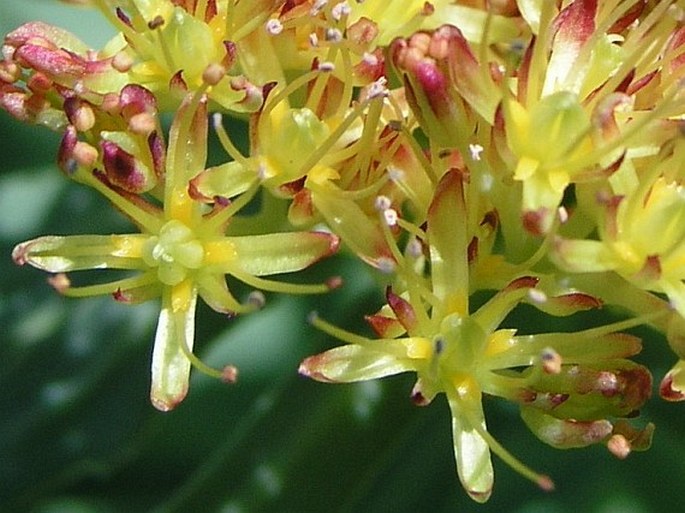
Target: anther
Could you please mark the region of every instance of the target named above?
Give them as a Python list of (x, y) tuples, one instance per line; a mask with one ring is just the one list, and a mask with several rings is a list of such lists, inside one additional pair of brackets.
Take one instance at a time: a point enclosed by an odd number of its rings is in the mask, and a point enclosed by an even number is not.
[(212, 114), (211, 118), (212, 124), (214, 129), (217, 130), (217, 128), (222, 126), (222, 121), (223, 117), (221, 113), (217, 112), (213, 114)]
[(619, 434), (615, 434), (611, 436), (607, 443), (607, 449), (616, 457), (620, 459), (624, 459), (628, 457), (632, 450), (631, 444), (623, 435)]
[(156, 120), (153, 114), (145, 112), (132, 115), (128, 122), (128, 127), (134, 134), (148, 135), (156, 129)]
[(541, 290), (532, 288), (528, 292), (528, 296), (531, 301), (535, 303), (540, 304), (545, 303), (548, 299), (547, 295)]
[(127, 72), (130, 70), (134, 63), (133, 59), (124, 51), (121, 51), (114, 56), (111, 62), (111, 66), (116, 70), (123, 73)]
[(202, 77), (204, 82), (209, 85), (212, 86), (216, 85), (223, 79), (226, 74), (226, 68), (220, 64), (216, 63), (212, 63), (207, 66), (203, 72)]
[(93, 166), (97, 160), (98, 156), (98, 152), (96, 148), (86, 142), (78, 141), (74, 147), (72, 156), (79, 165), (89, 168)]
[(343, 37), (342, 31), (336, 28), (327, 28), (325, 32), (325, 40), (332, 43), (338, 43), (342, 41)]
[(562, 363), (562, 359), (558, 352), (557, 352), (552, 348), (546, 348), (542, 350), (541, 358), (543, 371), (548, 374), (559, 374), (561, 371)]
[(376, 262), (376, 266), (379, 271), (384, 274), (391, 274), (395, 271), (396, 267), (396, 263), (391, 259), (387, 257), (379, 257)]
[(233, 365), (227, 365), (222, 369), (221, 375), (221, 379), (224, 383), (233, 384), (237, 382), (238, 376), (238, 368)]
[(252, 306), (259, 310), (263, 308), (266, 302), (266, 299), (264, 295), (261, 291), (252, 291), (248, 296), (247, 303)]
[(265, 28), (268, 34), (273, 35), (271, 36), (280, 34), (283, 30), (283, 24), (277, 18), (273, 18), (266, 21)]
[(65, 273), (59, 273), (49, 277), (47, 281), (58, 293), (63, 294), (70, 288), (71, 284), (69, 279)]
[(164, 18), (160, 15), (157, 15), (157, 16), (150, 21), (149, 21), (147, 25), (150, 30), (154, 30), (163, 26), (165, 22)]
[(388, 209), (383, 212), (384, 219), (386, 223), (388, 226), (393, 227), (397, 225), (399, 217), (396, 210), (392, 209)]
[(340, 2), (333, 7), (331, 11), (331, 15), (335, 21), (340, 21), (344, 16), (348, 16), (351, 12), (349, 4), (345, 1)]
[(563, 224), (567, 222), (569, 218), (569, 214), (567, 210), (564, 206), (560, 206), (558, 209), (558, 217), (561, 224)]
[(438, 356), (444, 352), (445, 344), (445, 340), (441, 337), (436, 337), (434, 341), (434, 353), (437, 357)]
[(480, 161), (481, 159), (481, 155), (484, 150), (483, 146), (479, 144), (469, 144), (469, 148), (471, 159), (475, 161)]
[(380, 195), (375, 198), (374, 206), (377, 211), (382, 212), (390, 208), (392, 204), (391, 199), (384, 195)]
[(381, 77), (370, 85), (367, 92), (367, 96), (369, 100), (377, 98), (383, 98), (388, 96), (389, 92), (386, 86), (387, 84), (387, 80), (385, 77)]
[(327, 4), (329, 0), (316, 0), (310, 11), (310, 15), (313, 16), (317, 16), (321, 11)]
[(408, 256), (415, 259), (420, 257), (423, 253), (422, 243), (416, 238), (412, 238), (407, 244), (406, 249)]

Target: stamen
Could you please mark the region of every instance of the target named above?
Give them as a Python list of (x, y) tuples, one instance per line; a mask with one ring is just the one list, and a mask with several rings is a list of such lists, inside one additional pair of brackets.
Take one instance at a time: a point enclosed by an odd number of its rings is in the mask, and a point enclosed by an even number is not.
[(99, 295), (113, 295), (120, 291), (142, 288), (146, 286), (152, 286), (158, 283), (156, 274), (149, 272), (107, 283), (78, 287), (69, 287), (62, 290), (58, 289), (59, 292), (68, 297), (78, 298), (89, 297)]
[(217, 112), (212, 115), (212, 124), (215, 131), (223, 148), (233, 160), (240, 163), (244, 167), (249, 167), (249, 160), (244, 156), (242, 154), (233, 143), (223, 125), (222, 122), (223, 117), (221, 113)]
[(220, 370), (212, 367), (203, 362), (194, 354), (190, 350), (184, 340), (180, 345), (182, 351), (184, 355), (191, 363), (195, 368), (204, 374), (222, 381), (225, 383), (236, 383), (238, 371), (236, 367), (231, 365), (226, 366)]
[(450, 393), (449, 398), (455, 401), (460, 412), (468, 421), (471, 426), (481, 437), (486, 442), (490, 449), (495, 454), (510, 467), (524, 477), (537, 484), (542, 490), (549, 491), (554, 490), (555, 486), (553, 481), (549, 476), (535, 472), (514, 456), (497, 441), (482, 425), (479, 419), (475, 418), (470, 408), (464, 404), (464, 402), (457, 393)]
[[(83, 182), (92, 187), (105, 197), (117, 208), (133, 220), (136, 224), (149, 233), (157, 233), (163, 224), (163, 220), (152, 212), (154, 207), (136, 196), (140, 200), (140, 204), (134, 203), (130, 197), (122, 191), (114, 188), (97, 177), (101, 174), (86, 174), (81, 179)], [(144, 210), (141, 206), (150, 207), (150, 211)]]
[(259, 183), (256, 179), (250, 187), (228, 206), (219, 210), (212, 211), (207, 218), (202, 228), (205, 233), (210, 233), (218, 231), (230, 220), (235, 214), (252, 200), (259, 189)]
[(406, 352), (397, 343), (398, 339), (370, 339), (353, 333), (331, 324), (319, 317), (318, 312), (314, 311), (308, 315), (308, 322), (316, 328), (323, 332), (348, 344), (377, 350), (379, 346), (383, 347), (383, 352), (385, 352), (401, 358), (406, 358)]
[(257, 277), (237, 270), (231, 269), (229, 273), (239, 280), (253, 287), (272, 292), (280, 293), (301, 294), (322, 294), (330, 291), (329, 283), (317, 284), (299, 284), (283, 282)]

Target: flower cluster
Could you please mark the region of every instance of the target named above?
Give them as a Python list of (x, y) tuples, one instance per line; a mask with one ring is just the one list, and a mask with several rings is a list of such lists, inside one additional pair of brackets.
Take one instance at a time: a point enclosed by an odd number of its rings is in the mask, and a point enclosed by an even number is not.
[[(322, 382), (355, 382), (408, 372), (418, 375), (410, 399), (425, 406), (442, 393), (450, 406), (457, 473), (467, 493), (479, 503), (488, 500), (493, 484), (492, 452), (546, 490), (553, 482), (517, 460), (488, 432), (481, 398), (494, 395), (518, 405), (525, 424), (544, 442), (560, 449), (603, 443), (618, 458), (649, 447), (653, 426), (629, 423), (652, 393), (651, 371), (629, 359), (641, 350), (641, 341), (624, 330), (646, 323), (664, 334), (678, 361), (658, 387), (665, 400), (685, 400), (685, 193), (683, 187), (685, 164), (685, 3), (679, 0), (572, 0), (555, 2), (255, 0), (71, 0), (100, 10), (118, 33), (102, 50), (92, 50), (68, 32), (42, 23), (25, 24), (6, 36), (0, 63), (0, 106), (20, 121), (43, 125), (62, 134), (57, 163), (67, 176), (100, 192), (140, 229), (136, 234), (45, 236), (17, 245), (13, 259), (53, 273), (51, 284), (68, 297), (107, 294), (130, 304), (161, 297), (161, 310), (152, 360), (152, 403), (161, 410), (171, 409), (185, 397), (191, 365), (231, 382), (237, 369), (212, 370), (193, 355), (194, 312), (198, 296), (217, 312), (243, 315), (262, 305), (260, 292), (240, 303), (227, 287), (226, 274), (260, 290), (318, 294), (341, 284), (335, 276), (322, 285), (288, 285), (261, 276), (301, 270), (343, 248), (382, 275), (386, 304), (366, 318), (377, 337), (359, 336), (313, 315), (310, 322), (345, 344), (303, 360), (299, 373)], [(552, 318), (610, 306), (625, 319), (573, 332), (536, 333), (532, 327), (511, 325), (510, 312), (531, 307)], [(124, 277), (102, 284), (73, 286), (67, 272), (103, 268), (127, 271)], [(225, 115), (248, 118), (249, 149), (241, 152), (222, 122)], [(242, 216), (239, 233), (231, 233), (234, 216), (259, 194), (266, 198), (252, 224)], [(206, 167), (209, 121), (226, 152), (221, 164)], [(159, 112), (174, 113), (168, 134), (159, 121)]]

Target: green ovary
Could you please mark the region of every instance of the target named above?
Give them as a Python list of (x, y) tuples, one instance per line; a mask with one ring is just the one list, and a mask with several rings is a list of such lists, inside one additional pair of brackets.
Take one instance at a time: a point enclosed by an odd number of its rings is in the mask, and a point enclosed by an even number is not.
[(149, 266), (157, 269), (158, 279), (166, 285), (173, 286), (179, 284), (187, 277), (190, 270), (198, 269), (202, 265), (204, 258), (204, 249), (202, 245), (194, 236), (192, 230), (177, 220), (172, 220), (164, 225), (157, 236), (150, 237), (143, 246), (143, 260)]

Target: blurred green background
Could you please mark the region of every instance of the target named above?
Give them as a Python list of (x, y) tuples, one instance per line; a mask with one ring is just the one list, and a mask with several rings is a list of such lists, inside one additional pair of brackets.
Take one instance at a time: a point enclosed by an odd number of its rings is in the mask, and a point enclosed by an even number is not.
[[(561, 452), (542, 445), (527, 431), (514, 408), (498, 400), (485, 400), (490, 431), (511, 451), (533, 467), (554, 477), (558, 489), (553, 493), (542, 492), (495, 459), (496, 483), (492, 500), (482, 507), (471, 502), (460, 488), (454, 468), (448, 407), (443, 399), (421, 410), (407, 400), (413, 381), (408, 375), (373, 383), (332, 386), (304, 380), (295, 373), (300, 359), (336, 343), (305, 324), (307, 313), (316, 308), (330, 321), (363, 331), (359, 319), (380, 305), (373, 273), (342, 256), (324, 263), (306, 276), (312, 282), (338, 273), (345, 278), (346, 287), (325, 297), (270, 297), (263, 312), (232, 321), (201, 308), (198, 321), (198, 354), (213, 365), (233, 363), (241, 369), (238, 383), (229, 387), (195, 374), (187, 400), (174, 412), (161, 414), (148, 403), (149, 360), (157, 312), (154, 302), (131, 309), (106, 298), (75, 300), (61, 298), (48, 286), (43, 272), (14, 266), (9, 255), (15, 243), (43, 234), (109, 233), (129, 231), (128, 223), (92, 192), (65, 180), (53, 163), (59, 137), (43, 129), (20, 125), (3, 112), (0, 121), (0, 304), (0, 511), (37, 513), (134, 512), (397, 512), (636, 513), (682, 511), (685, 488), (685, 406), (652, 399), (640, 420), (658, 424), (652, 449), (618, 462), (603, 447)], [(87, 10), (62, 5), (52, 0), (3, 0), (0, 4), (0, 28), (3, 34), (25, 21), (38, 18), (74, 31), (95, 48), (107, 40), (111, 28)], [(660, 337), (642, 329), (646, 347), (640, 361), (649, 363), (658, 379), (673, 361)], [(526, 310), (517, 316), (529, 332), (551, 328)], [(573, 329), (567, 321), (557, 329)]]

